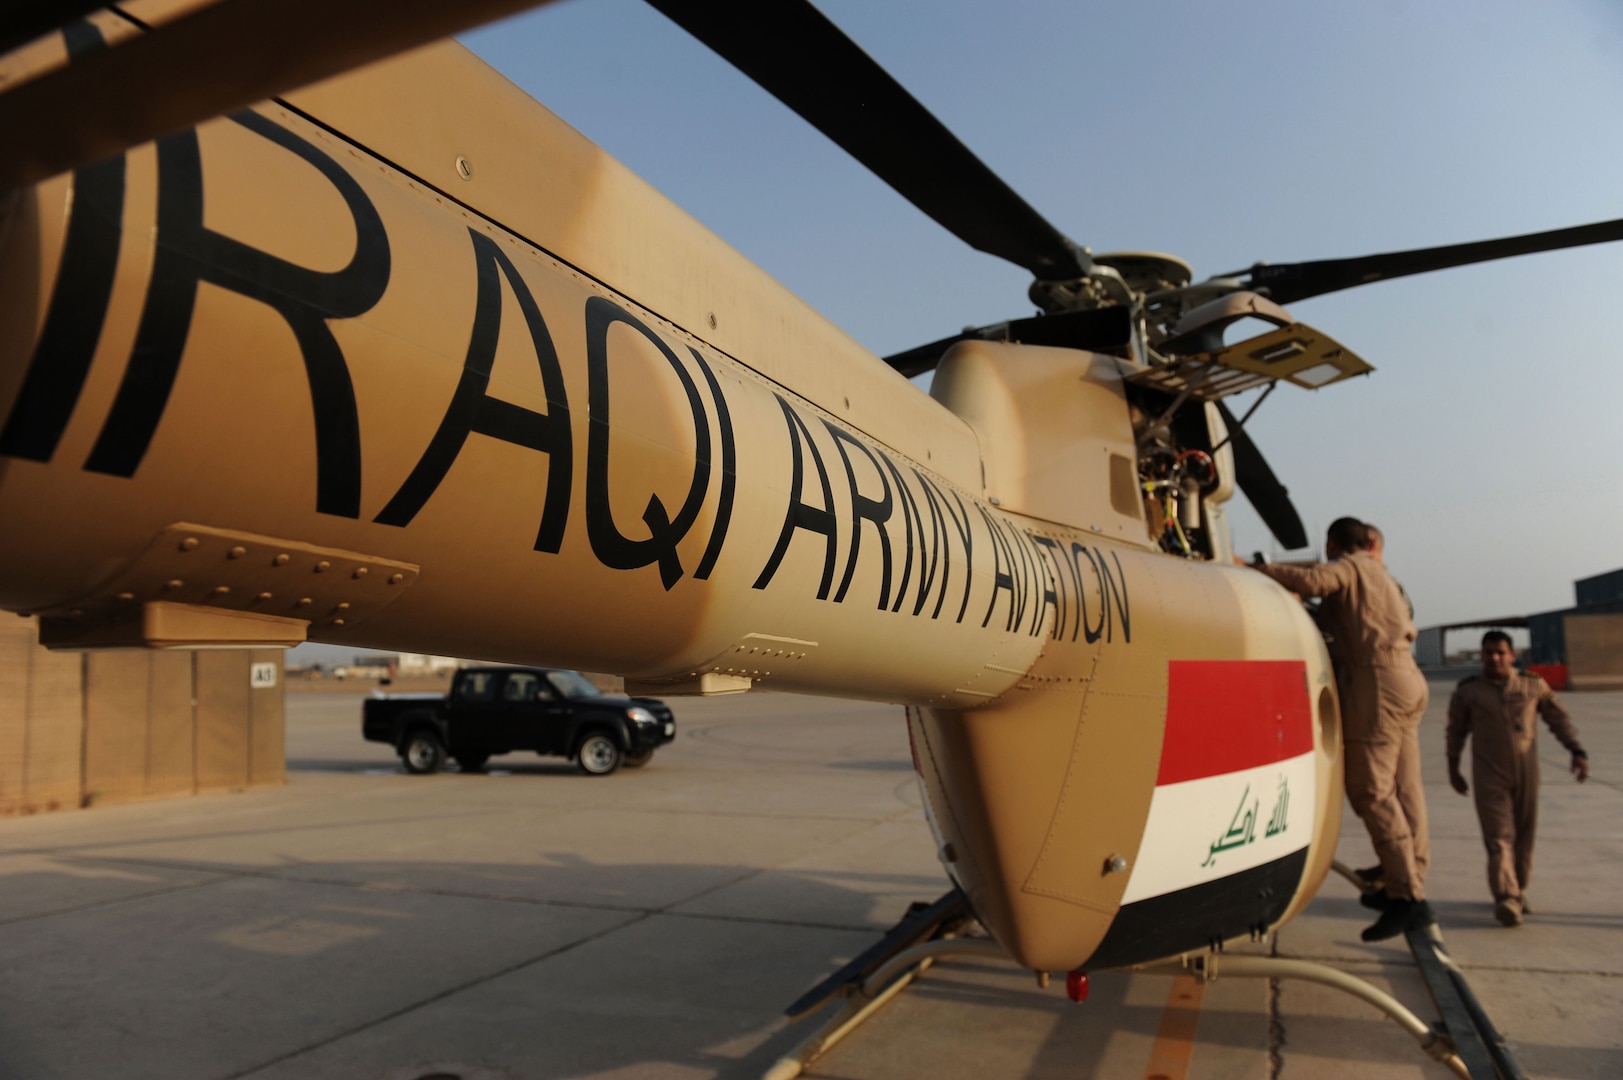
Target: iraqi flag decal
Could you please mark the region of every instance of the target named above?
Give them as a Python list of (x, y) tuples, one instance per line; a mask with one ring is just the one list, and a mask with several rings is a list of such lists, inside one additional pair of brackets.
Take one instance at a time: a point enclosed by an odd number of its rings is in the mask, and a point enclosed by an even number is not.
[(1158, 776), (1142, 844), (1122, 901), (1124, 905), (1192, 888), (1278, 861), (1307, 847), (1311, 836), (1315, 789), (1312, 716), (1304, 661), (1170, 661), (1169, 666), (1167, 719)]

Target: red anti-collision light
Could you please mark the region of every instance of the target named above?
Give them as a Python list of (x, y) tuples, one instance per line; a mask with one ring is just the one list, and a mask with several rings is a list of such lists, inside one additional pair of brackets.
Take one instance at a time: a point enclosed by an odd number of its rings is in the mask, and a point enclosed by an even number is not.
[(1069, 1000), (1075, 1003), (1081, 1003), (1087, 999), (1090, 987), (1089, 977), (1087, 973), (1077, 970), (1068, 973), (1066, 977), (1066, 992)]

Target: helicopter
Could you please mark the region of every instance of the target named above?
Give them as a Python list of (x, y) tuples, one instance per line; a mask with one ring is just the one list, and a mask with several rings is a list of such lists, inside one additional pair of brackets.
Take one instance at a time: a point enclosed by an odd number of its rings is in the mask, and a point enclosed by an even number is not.
[[(356, 66), (462, 25), (394, 11), (389, 25), (416, 29), (367, 50), (338, 31), (291, 75), (227, 72), (204, 88), (159, 79), (136, 109), (78, 115), (64, 134), (38, 120), (228, 26), (266, 6), (225, 0), (212, 4), (43, 5), (64, 32), (16, 44), (0, 114), (9, 147), (3, 278), (9, 283), (0, 352), (0, 607), (41, 616), (41, 640), (55, 648), (282, 646), (309, 640), (561, 664), (624, 675), (637, 692), (723, 694), (763, 687), (901, 702), (941, 859), (975, 915), (1014, 962), (1038, 972), (1087, 972), (1203, 953), (1280, 926), (1309, 902), (1331, 867), (1341, 805), (1339, 710), (1326, 650), (1310, 619), (1286, 593), (1234, 563), (1225, 504), (1242, 492), (1284, 548), (1308, 546), (1300, 516), (1228, 398), (1280, 384), (1327, 390), (1372, 370), (1351, 348), (1297, 319), (1288, 304), (1412, 273), (1623, 238), (1621, 222), (1345, 260), (1248, 265), (1202, 280), (1175, 255), (1090, 251), (1058, 232), (810, 4), (779, 3), (770, 25), (723, 4), (652, 4), (788, 103), (953, 234), (1032, 273), (1025, 310), (877, 358), (573, 130), (454, 44), (431, 45), (369, 67)], [(1249, 319), (1267, 328), (1235, 342), (1225, 331)], [(934, 370), (929, 397), (906, 381)], [(578, 611), (566, 626), (535, 612)]]

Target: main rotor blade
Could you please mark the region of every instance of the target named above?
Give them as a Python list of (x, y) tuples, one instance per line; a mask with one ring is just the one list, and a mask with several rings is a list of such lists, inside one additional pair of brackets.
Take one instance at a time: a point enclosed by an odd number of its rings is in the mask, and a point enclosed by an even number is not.
[(106, 6), (109, 0), (12, 0), (6, 15), (5, 25), (0, 28), (0, 54), (5, 53), (59, 28), (76, 19)]
[(1042, 280), (1066, 280), (1084, 275), (1088, 257), (999, 178), (922, 105), (807, 0), (647, 0), (651, 4), (825, 134), (914, 205), (969, 245), (1020, 265)]
[[(0, 191), (29, 184), (196, 124), (223, 113), (320, 80), (532, 6), (544, 0), (221, 0), (154, 27), (148, 32), (0, 94)], [(37, 3), (37, 10), (71, 14), (83, 5), (65, 3), (56, 9)]]
[(1259, 264), (1249, 269), (1249, 288), (1266, 288), (1268, 296), (1281, 305), (1361, 285), (1426, 272), (1552, 250), (1623, 240), (1623, 218), (1609, 221), (1531, 234), (1459, 244), (1351, 258), (1287, 264)]
[(1237, 483), (1270, 531), (1286, 550), (1295, 550), (1308, 547), (1308, 540), (1305, 529), (1285, 487), (1277, 479), (1255, 444), (1226, 405), (1219, 400), (1216, 404), (1228, 433), (1234, 459)]

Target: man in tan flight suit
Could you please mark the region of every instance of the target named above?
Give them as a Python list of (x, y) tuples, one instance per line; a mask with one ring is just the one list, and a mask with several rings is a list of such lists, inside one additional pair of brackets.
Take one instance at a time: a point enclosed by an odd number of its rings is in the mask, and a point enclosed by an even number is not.
[(1536, 716), (1542, 717), (1556, 739), (1571, 753), (1571, 771), (1580, 784), (1589, 778), (1588, 759), (1569, 716), (1542, 677), (1515, 669), (1512, 641), (1503, 631), (1490, 631), (1482, 637), (1482, 672), (1460, 681), (1449, 703), (1446, 743), (1449, 780), (1455, 791), (1466, 795), (1471, 788), (1459, 770), (1465, 739), (1472, 738), (1472, 777), (1475, 783), (1475, 804), (1488, 856), (1488, 878), (1498, 920), (1505, 926), (1518, 926), (1528, 911), (1524, 893), (1531, 875), (1540, 776), (1536, 750)]
[[(1384, 568), (1384, 532), (1372, 523), (1364, 522), (1370, 544), (1369, 552)], [(1409, 614), (1412, 621), (1414, 611), (1413, 604), (1402, 584), (1394, 579), (1404, 599)]]
[(1436, 921), (1424, 896), (1428, 831), (1420, 773), (1418, 727), (1430, 694), (1410, 649), (1416, 634), (1405, 597), (1379, 560), (1371, 552), (1367, 526), (1355, 519), (1342, 517), (1331, 525), (1324, 548), (1331, 561), (1307, 567), (1265, 565), (1258, 568), (1288, 589), (1304, 597), (1322, 597), (1321, 625), (1331, 636), (1342, 706), (1347, 794), (1354, 809), (1365, 824), (1382, 868), (1385, 886), (1374, 905), (1384, 908), (1379, 919), (1360, 935), (1366, 941), (1383, 940)]
[[(1415, 769), (1411, 773), (1400, 769), (1397, 778), (1397, 795), (1405, 815), (1413, 825), (1412, 831), (1415, 843), (1415, 862), (1420, 876), (1424, 881), (1429, 867), (1429, 824), (1424, 794), (1419, 785), (1419, 770)], [(1365, 904), (1378, 903), (1384, 886), (1384, 871), (1378, 865), (1356, 871), (1359, 878), (1375, 896), (1364, 899)], [(1384, 532), (1376, 525), (1366, 521), (1364, 525), (1367, 532), (1370, 555), (1384, 567)], [(1414, 613), (1413, 603), (1402, 584), (1394, 578), (1411, 620)], [(1338, 667), (1338, 689), (1345, 697), (1345, 689), (1340, 683), (1341, 671)]]

